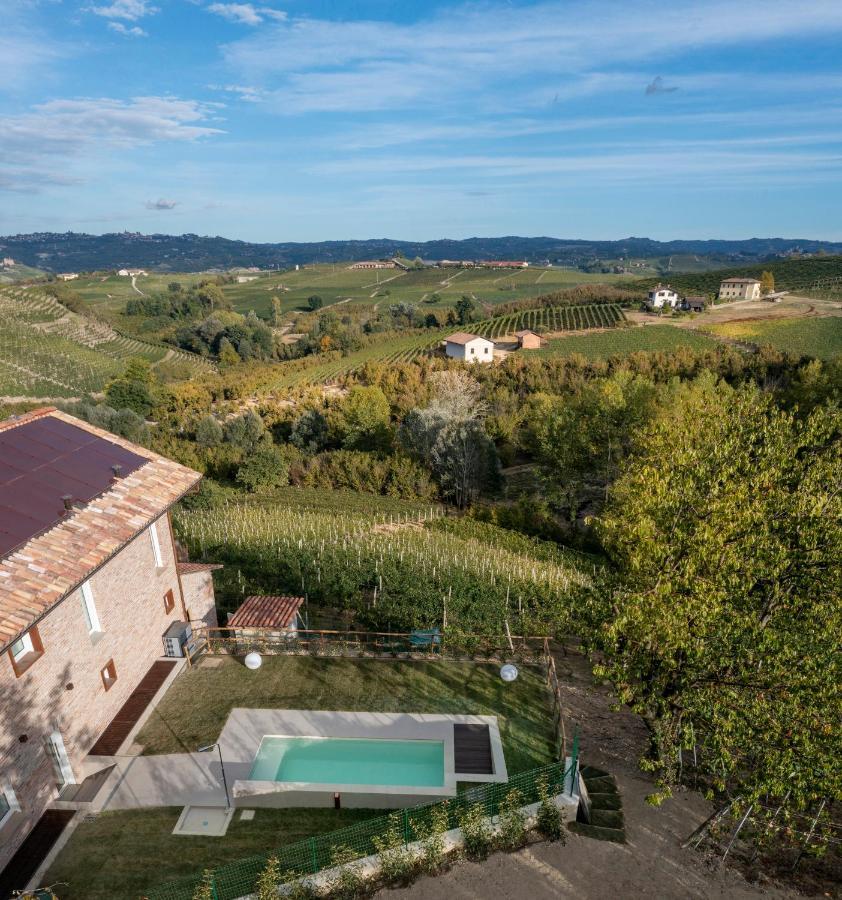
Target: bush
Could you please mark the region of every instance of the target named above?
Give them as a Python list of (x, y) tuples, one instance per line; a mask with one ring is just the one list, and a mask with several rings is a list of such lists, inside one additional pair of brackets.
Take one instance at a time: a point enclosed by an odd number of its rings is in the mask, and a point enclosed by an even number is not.
[(481, 860), (486, 858), (491, 851), (493, 842), (492, 835), (486, 816), (484, 807), (480, 804), (473, 804), (462, 809), (459, 814), (459, 824), (463, 833), (465, 854), (471, 859)]
[(207, 868), (203, 873), (201, 882), (193, 893), (192, 900), (215, 900), (214, 880), (213, 871)]
[(446, 802), (432, 809), (430, 823), (412, 821), (413, 830), (422, 843), (422, 851), (418, 864), (422, 872), (429, 875), (437, 874), (442, 868), (447, 858), (444, 840), (444, 835), (449, 829), (449, 821), (448, 808)]
[(333, 850), (331, 859), (332, 865), (338, 869), (327, 884), (328, 895), (336, 900), (355, 900), (365, 895), (365, 881), (362, 875), (360, 864), (356, 862), (358, 854), (349, 847), (338, 847)]
[(505, 850), (515, 850), (524, 845), (528, 833), (526, 816), (522, 809), (523, 797), (519, 790), (515, 789), (508, 792), (500, 806), (500, 829), (498, 835), (498, 841), (501, 848)]
[(278, 894), (278, 887), (282, 878), (278, 858), (273, 856), (268, 859), (265, 867), (257, 879), (256, 890), (256, 896), (257, 900), (277, 900)]
[(402, 813), (395, 813), (389, 816), (389, 823), (388, 827), (382, 836), (373, 836), (373, 843), (380, 857), (380, 876), (387, 885), (406, 885), (411, 881), (417, 868), (414, 856), (407, 848), (404, 838), (402, 826)]
[(222, 443), (224, 436), (223, 426), (211, 415), (207, 415), (198, 423), (195, 434), (197, 444), (201, 447), (205, 448), (217, 446)]
[(251, 492), (281, 486), (287, 484), (289, 480), (289, 471), (287, 462), (283, 453), (276, 447), (271, 445), (260, 447), (244, 460), (237, 472), (236, 481)]
[(536, 830), (545, 840), (565, 842), (563, 811), (557, 805), (551, 795), (546, 779), (541, 779), (538, 783), (538, 791), (540, 800), (537, 815)]
[(225, 501), (227, 494), (224, 488), (211, 479), (206, 478), (201, 481), (197, 490), (186, 495), (181, 502), (185, 508), (193, 510), (210, 510), (218, 508)]

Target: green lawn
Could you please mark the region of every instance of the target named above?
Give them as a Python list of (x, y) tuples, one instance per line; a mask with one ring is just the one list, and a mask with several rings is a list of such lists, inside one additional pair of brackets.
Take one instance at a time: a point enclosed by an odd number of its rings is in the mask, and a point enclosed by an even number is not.
[(696, 332), (670, 325), (648, 325), (639, 327), (617, 328), (609, 331), (551, 339), (541, 350), (529, 354), (547, 357), (564, 356), (577, 353), (592, 359), (606, 359), (615, 355), (622, 355), (640, 351), (670, 351), (683, 347), (699, 350), (714, 348), (719, 344), (716, 340)]
[(510, 774), (548, 763), (552, 757), (552, 729), (548, 696), (541, 673), (524, 669), (514, 685), (503, 684), (496, 665), (450, 662), (337, 659), (301, 657), (266, 657), (259, 672), (250, 672), (240, 662), (224, 657), (219, 667), (202, 666), (180, 675), (136, 739), (148, 753), (188, 752), (217, 738), (232, 707), (284, 709), (476, 714), (497, 715)]
[(269, 851), (317, 834), (342, 828), (384, 813), (377, 810), (285, 809), (256, 809), (254, 820), (244, 822), (237, 811), (224, 838), (171, 835), (182, 808), (166, 807), (101, 813), (78, 827), (45, 876), (45, 884), (64, 883), (54, 890), (62, 900), (133, 900), (150, 888), (226, 863)]
[(781, 351), (812, 356), (823, 359), (829, 359), (842, 354), (842, 317), (810, 317), (806, 318), (787, 318), (728, 323), (712, 326), (710, 332), (734, 339), (747, 341), (761, 345), (768, 344)]

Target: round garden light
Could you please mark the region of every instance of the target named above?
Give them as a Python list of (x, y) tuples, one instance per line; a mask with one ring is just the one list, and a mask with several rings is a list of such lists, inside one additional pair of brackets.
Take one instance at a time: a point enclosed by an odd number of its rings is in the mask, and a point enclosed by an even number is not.
[(509, 683), (513, 682), (517, 679), (519, 672), (516, 666), (512, 664), (504, 664), (500, 670), (500, 676), (503, 681)]
[(262, 664), (262, 657), (258, 652), (252, 651), (246, 655), (244, 662), (246, 667), (251, 670), (258, 670)]

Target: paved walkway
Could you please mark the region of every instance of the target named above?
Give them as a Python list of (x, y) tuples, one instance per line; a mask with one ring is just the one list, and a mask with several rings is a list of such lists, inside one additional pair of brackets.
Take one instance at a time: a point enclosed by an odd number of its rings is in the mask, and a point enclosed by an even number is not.
[(178, 754), (113, 758), (116, 768), (92, 804), (92, 811), (187, 805), (226, 806), (226, 800), (221, 775), (219, 759), (214, 750), (206, 753)]

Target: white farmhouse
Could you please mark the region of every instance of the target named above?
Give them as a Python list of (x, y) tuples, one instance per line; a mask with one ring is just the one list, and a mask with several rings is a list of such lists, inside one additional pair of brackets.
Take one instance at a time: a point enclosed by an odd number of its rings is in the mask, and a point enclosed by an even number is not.
[(445, 351), (448, 357), (462, 360), (469, 363), (482, 362), (493, 362), (494, 345), (492, 341), (477, 335), (461, 332), (457, 332), (447, 337)]
[(679, 294), (668, 285), (658, 284), (648, 292), (647, 305), (652, 309), (660, 309), (668, 304), (671, 308), (675, 308), (679, 303)]
[(731, 278), (722, 281), (719, 292), (719, 298), (723, 300), (756, 300), (761, 298), (761, 281), (749, 278)]
[(13, 267), (15, 264), (14, 258), (2, 258), (2, 267), (9, 268)]

